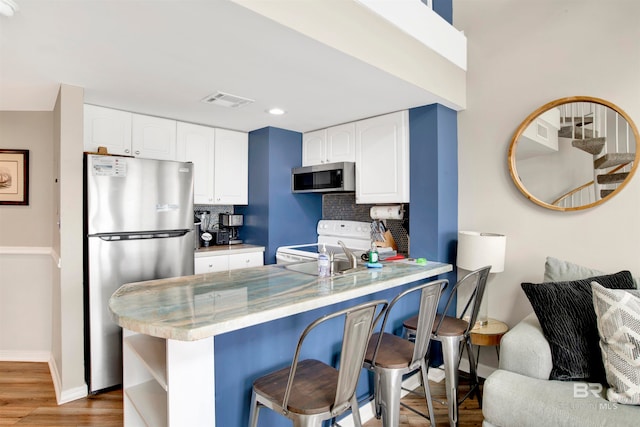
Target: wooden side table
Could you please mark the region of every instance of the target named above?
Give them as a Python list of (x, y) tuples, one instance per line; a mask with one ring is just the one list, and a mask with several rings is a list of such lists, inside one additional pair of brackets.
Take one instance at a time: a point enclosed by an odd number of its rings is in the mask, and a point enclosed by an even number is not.
[(500, 342), (502, 337), (510, 328), (503, 322), (489, 318), (487, 324), (483, 326), (476, 325), (470, 332), (471, 344), (478, 346), (478, 354), (476, 360), (477, 364), (479, 357), (479, 351), (481, 346), (494, 346), (498, 355), (499, 360)]

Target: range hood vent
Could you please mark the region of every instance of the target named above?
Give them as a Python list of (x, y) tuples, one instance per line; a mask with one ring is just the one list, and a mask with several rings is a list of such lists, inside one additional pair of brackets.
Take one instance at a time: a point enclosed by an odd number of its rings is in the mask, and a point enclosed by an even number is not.
[(209, 104), (213, 104), (225, 107), (232, 108), (236, 108), (244, 106), (252, 103), (256, 101), (250, 99), (218, 91), (202, 99), (201, 102)]

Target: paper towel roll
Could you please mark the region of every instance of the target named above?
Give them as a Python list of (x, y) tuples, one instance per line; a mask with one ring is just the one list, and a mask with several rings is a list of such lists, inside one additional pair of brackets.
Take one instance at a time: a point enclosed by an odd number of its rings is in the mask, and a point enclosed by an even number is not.
[(373, 219), (396, 219), (398, 220), (403, 218), (403, 212), (402, 205), (391, 205), (389, 206), (375, 206), (371, 207), (370, 212), (370, 217)]

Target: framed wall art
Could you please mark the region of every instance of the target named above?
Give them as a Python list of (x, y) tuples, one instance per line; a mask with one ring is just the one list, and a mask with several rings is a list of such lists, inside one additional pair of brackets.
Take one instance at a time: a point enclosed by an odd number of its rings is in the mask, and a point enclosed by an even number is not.
[(29, 150), (0, 149), (0, 205), (28, 205), (28, 194), (29, 184), (28, 180), (29, 174)]

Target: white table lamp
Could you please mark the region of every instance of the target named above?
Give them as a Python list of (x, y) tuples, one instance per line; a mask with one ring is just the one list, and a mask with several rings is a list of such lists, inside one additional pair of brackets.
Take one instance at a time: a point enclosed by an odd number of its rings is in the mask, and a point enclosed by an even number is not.
[[(466, 270), (473, 271), (484, 266), (491, 265), (490, 273), (496, 273), (503, 272), (504, 268), (506, 248), (506, 236), (501, 234), (489, 233), (470, 231), (459, 231), (458, 236), (457, 261), (457, 267)], [(481, 304), (477, 322), (481, 325), (485, 325), (488, 321), (488, 284), (487, 284)]]

